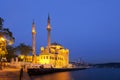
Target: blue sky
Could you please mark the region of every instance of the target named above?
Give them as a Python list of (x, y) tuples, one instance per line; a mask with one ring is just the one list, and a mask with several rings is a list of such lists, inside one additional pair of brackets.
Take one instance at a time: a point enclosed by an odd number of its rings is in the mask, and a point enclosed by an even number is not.
[(101, 62), (120, 62), (120, 4), (119, 6), (120, 2), (119, 0), (0, 0), (0, 17), (1, 17), (5, 20), (4, 25), (4, 27), (6, 27), (10, 29), (13, 33), (14, 37), (16, 38), (15, 41), (14, 45), (17, 45), (22, 42), (31, 45), (32, 38), (31, 33), (31, 29), (33, 18), (35, 21), (37, 32), (37, 53), (41, 52), (39, 51), (41, 46), (46, 46), (47, 44), (47, 32), (46, 30), (48, 13), (50, 14), (51, 20), (51, 25), (52, 29), (51, 34), (51, 42), (57, 42), (61, 44), (66, 48), (70, 49), (70, 59), (78, 59), (80, 56), (84, 61), (92, 63)]

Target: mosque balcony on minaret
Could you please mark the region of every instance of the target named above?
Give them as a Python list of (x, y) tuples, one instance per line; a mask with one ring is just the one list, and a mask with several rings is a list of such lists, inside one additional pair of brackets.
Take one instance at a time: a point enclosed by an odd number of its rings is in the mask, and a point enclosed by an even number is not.
[(32, 34), (36, 34), (35, 24), (33, 20), (32, 27)]
[(50, 21), (50, 16), (48, 14), (48, 21), (47, 30), (50, 31), (51, 30)]
[(51, 31), (49, 30), (51, 30), (51, 26), (49, 24), (47, 27), (47, 30)]
[(36, 34), (35, 25), (33, 23), (32, 30), (32, 34)]
[(36, 33), (35, 29), (32, 29), (32, 34), (36, 34)]

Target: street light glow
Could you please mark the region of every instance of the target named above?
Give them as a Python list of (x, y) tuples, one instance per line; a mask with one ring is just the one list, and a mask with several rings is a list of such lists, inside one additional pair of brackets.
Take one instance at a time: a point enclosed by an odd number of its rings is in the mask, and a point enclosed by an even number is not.
[(5, 38), (1, 37), (0, 39), (1, 41), (5, 41)]

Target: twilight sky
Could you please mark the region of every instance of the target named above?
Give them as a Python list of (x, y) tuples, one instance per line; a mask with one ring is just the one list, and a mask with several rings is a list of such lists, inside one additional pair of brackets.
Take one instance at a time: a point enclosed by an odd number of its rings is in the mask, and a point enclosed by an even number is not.
[(78, 59), (79, 57), (83, 59), (84, 61), (92, 63), (101, 62), (120, 62), (120, 0), (0, 0), (0, 15), (4, 20), (4, 27), (6, 27), (10, 29), (10, 31), (12, 31), (15, 38), (15, 42), (14, 44), (15, 46), (22, 42), (26, 43), (26, 44), (30, 45), (32, 44), (32, 40), (31, 29), (33, 18), (34, 20), (36, 25), (37, 37), (37, 53), (39, 54), (40, 47), (43, 46), (45, 47), (47, 44), (47, 32), (46, 30), (48, 13), (50, 14), (51, 20), (51, 25), (52, 29), (51, 34), (51, 42), (57, 42), (61, 44), (66, 48), (70, 49), (70, 59)]

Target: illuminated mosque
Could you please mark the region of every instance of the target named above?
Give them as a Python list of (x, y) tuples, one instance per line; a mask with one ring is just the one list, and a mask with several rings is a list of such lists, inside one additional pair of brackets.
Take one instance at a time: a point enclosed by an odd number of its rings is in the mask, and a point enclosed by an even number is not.
[(69, 65), (69, 50), (64, 48), (61, 44), (55, 43), (51, 43), (51, 28), (50, 21), (50, 17), (48, 14), (48, 18), (47, 31), (48, 32), (47, 39), (47, 45), (46, 47), (42, 47), (40, 48), (40, 52), (38, 56), (36, 54), (36, 33), (35, 24), (33, 20), (32, 27), (32, 56), (26, 56), (26, 57), (25, 61), (27, 62), (38, 63), (36, 64), (48, 65), (46, 64), (53, 66), (51, 67), (60, 68), (68, 67)]

